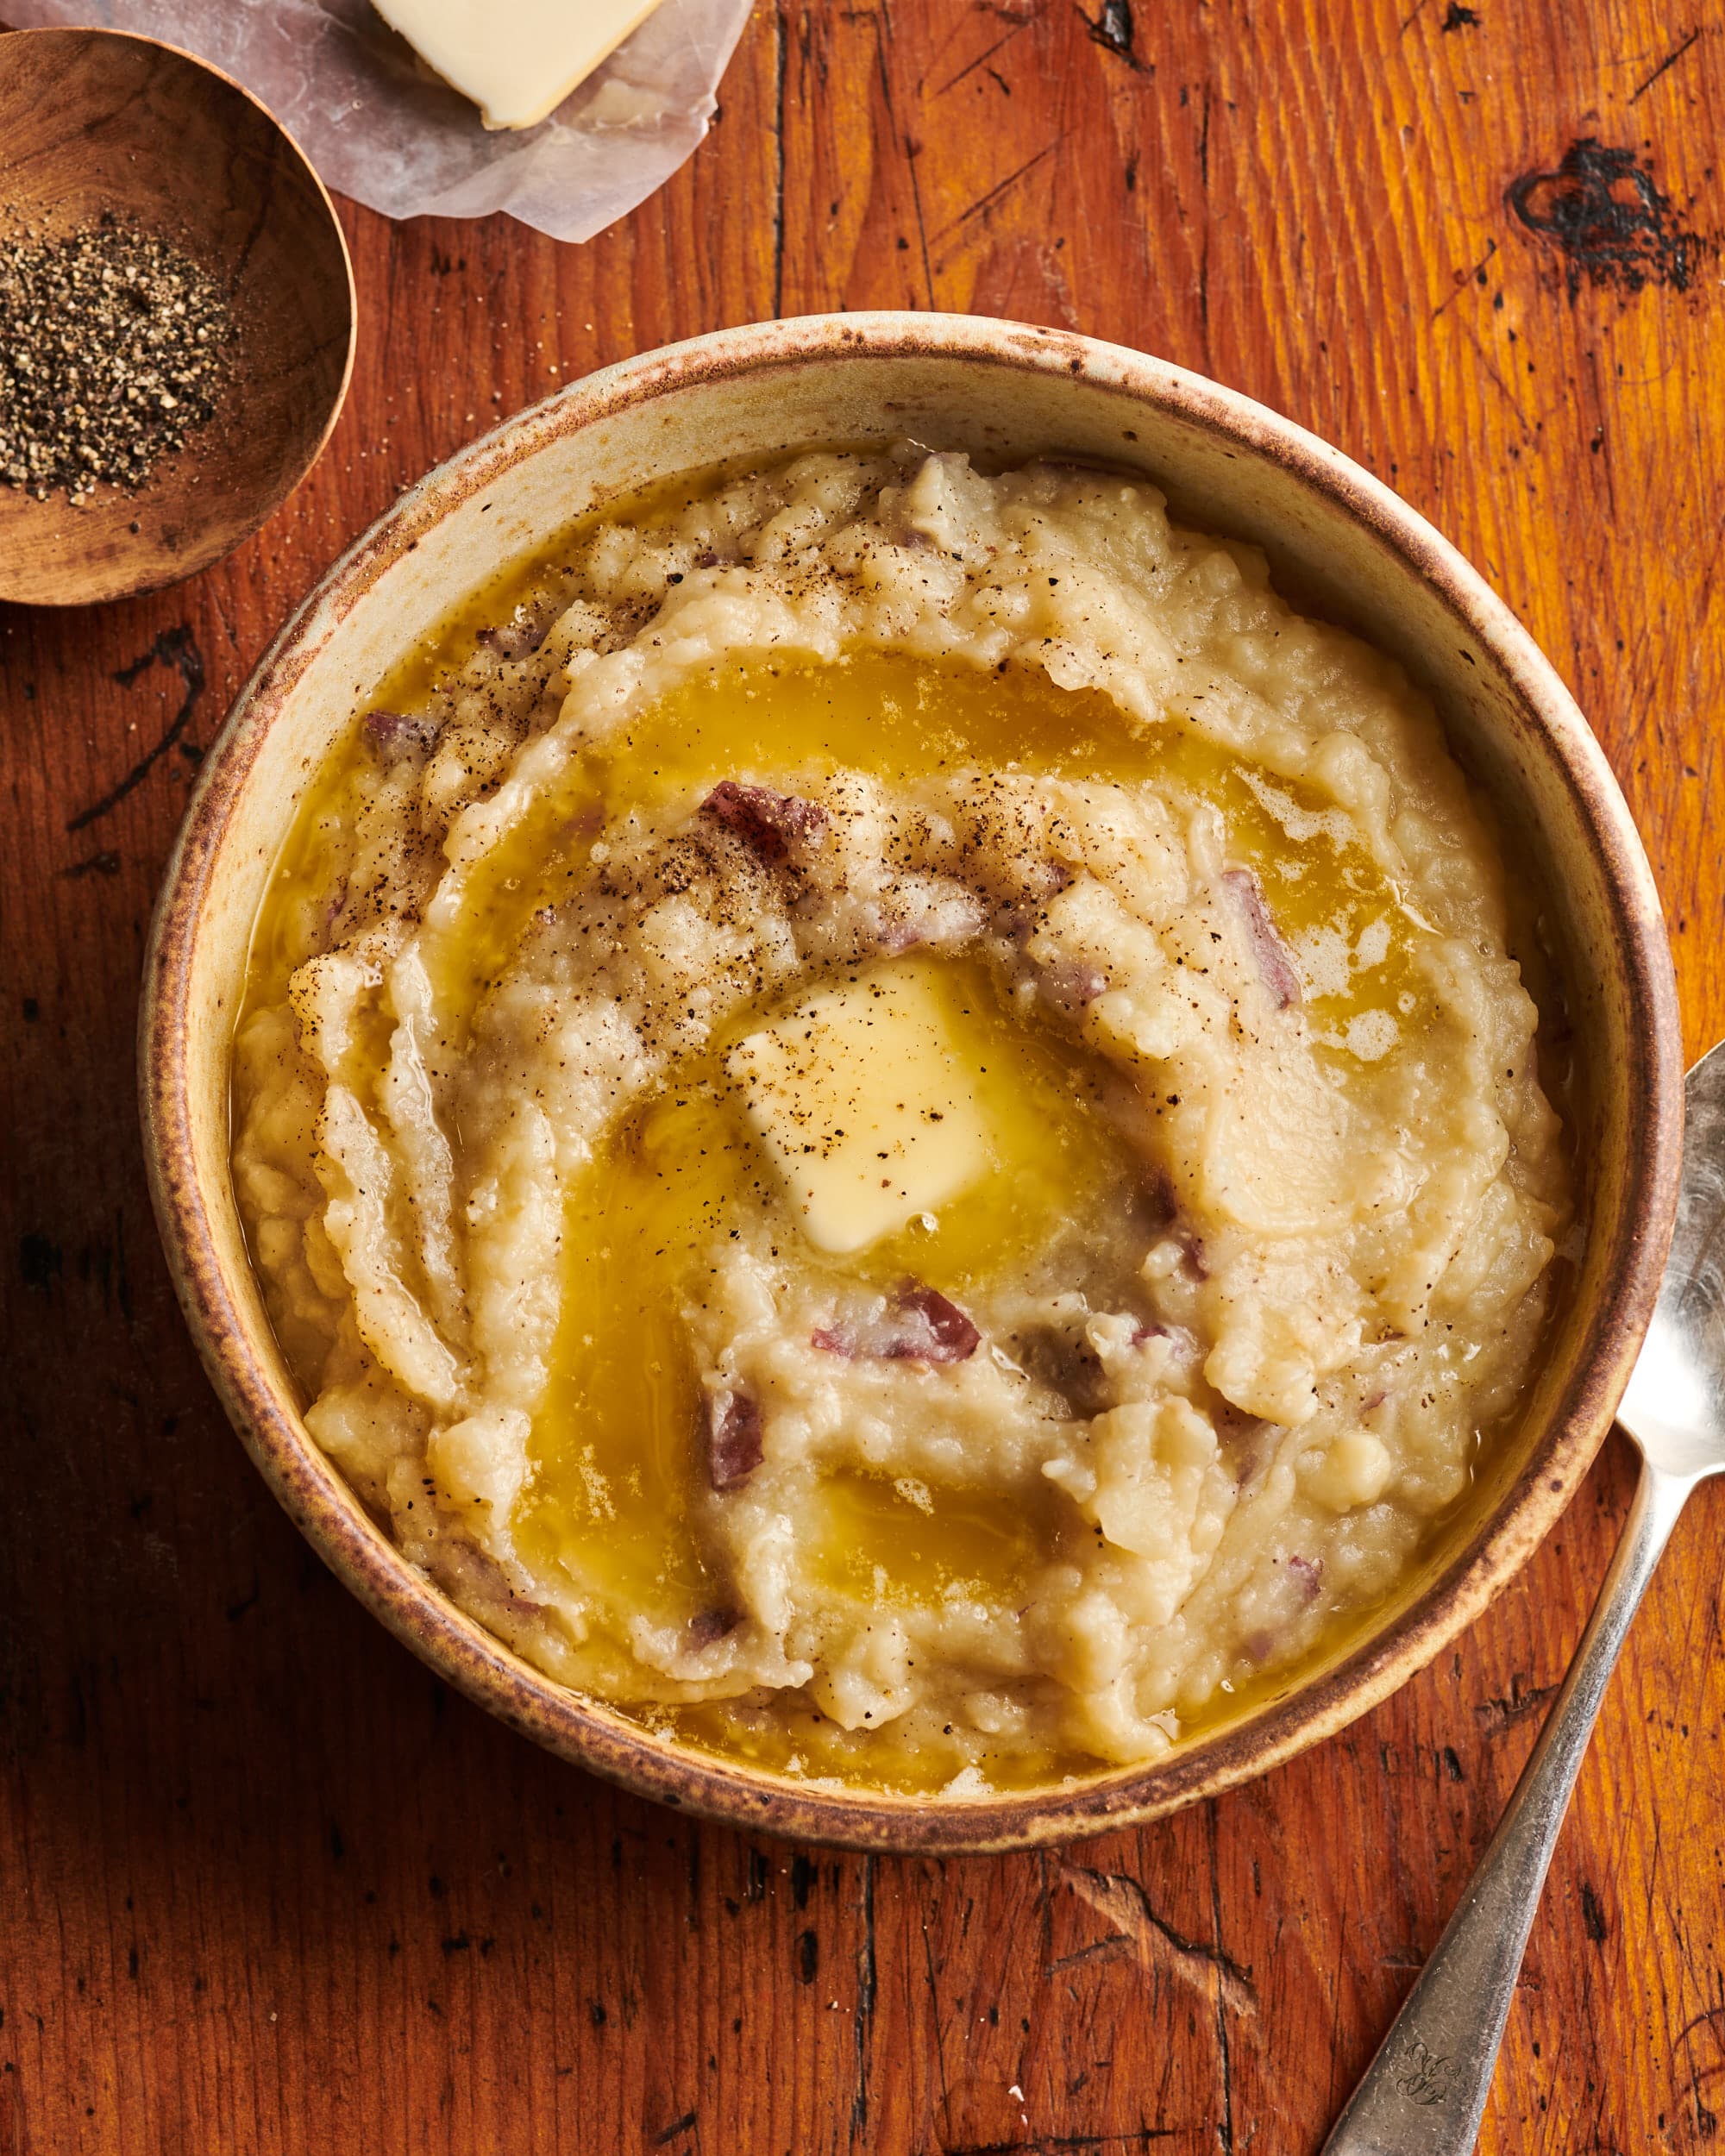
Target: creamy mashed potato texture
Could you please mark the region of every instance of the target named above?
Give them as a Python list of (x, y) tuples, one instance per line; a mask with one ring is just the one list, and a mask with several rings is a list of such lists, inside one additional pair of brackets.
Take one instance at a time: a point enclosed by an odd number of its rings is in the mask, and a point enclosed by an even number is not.
[(1154, 1757), (1247, 1688), (1274, 1682), (1407, 1578), (1523, 1392), (1540, 1344), (1570, 1181), (1495, 844), (1427, 705), (1383, 656), (1280, 601), (1256, 552), (1178, 527), (1145, 481), (1051, 462), (986, 477), (962, 456), (904, 448), (697, 480), (583, 526), (365, 709), (305, 802), (261, 912), (235, 1052), (234, 1178), (267, 1304), (315, 1436), (417, 1564), (552, 1676), (691, 1739), (808, 1777), (975, 1794)]

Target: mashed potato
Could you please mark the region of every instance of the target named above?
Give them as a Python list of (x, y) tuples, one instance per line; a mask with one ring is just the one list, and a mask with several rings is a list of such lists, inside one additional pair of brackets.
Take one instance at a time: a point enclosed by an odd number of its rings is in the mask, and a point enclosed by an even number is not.
[(305, 805), (263, 911), (235, 1051), (234, 1176), (273, 1323), (305, 1393), (307, 1426), (418, 1564), (552, 1676), (694, 1737), (806, 1774), (973, 1792), (1157, 1755), (1234, 1689), (1285, 1669), (1403, 1579), (1523, 1388), (1539, 1344), (1569, 1184), (1560, 1124), (1543, 1094), (1496, 853), (1431, 711), (1393, 667), (1343, 632), (1290, 613), (1254, 552), (1176, 527), (1144, 481), (1051, 464), (984, 478), (961, 456), (901, 449), (704, 481), (584, 529), (442, 673), (362, 713)]

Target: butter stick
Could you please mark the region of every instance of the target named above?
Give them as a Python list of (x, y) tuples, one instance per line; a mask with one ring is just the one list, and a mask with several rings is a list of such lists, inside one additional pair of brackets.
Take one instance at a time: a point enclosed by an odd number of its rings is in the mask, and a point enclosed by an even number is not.
[(527, 128), (542, 121), (643, 22), (662, 0), (373, 0), (377, 10), (450, 85), (480, 106), (484, 126), (493, 130)]

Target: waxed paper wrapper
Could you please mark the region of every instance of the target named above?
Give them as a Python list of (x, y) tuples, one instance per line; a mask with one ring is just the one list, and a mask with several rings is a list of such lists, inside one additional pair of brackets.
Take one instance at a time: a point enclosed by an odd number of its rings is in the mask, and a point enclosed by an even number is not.
[(501, 210), (559, 240), (585, 241), (631, 210), (663, 184), (699, 144), (716, 109), (716, 88), (748, 16), (752, 0), (666, 0), (549, 119), (528, 131), (486, 131), (476, 107), (436, 78), (365, 0), (0, 0), (0, 22), (16, 28), (79, 25), (138, 32), (185, 49), (222, 68), (260, 99), (291, 132), (327, 185), (389, 216), (478, 216)]

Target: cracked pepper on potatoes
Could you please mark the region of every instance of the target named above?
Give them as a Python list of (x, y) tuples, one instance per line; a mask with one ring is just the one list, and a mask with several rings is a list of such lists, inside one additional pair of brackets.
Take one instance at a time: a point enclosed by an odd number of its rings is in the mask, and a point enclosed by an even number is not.
[(983, 478), (962, 456), (902, 449), (699, 481), (575, 530), (502, 617), (357, 723), (304, 805), (260, 917), (236, 1052), (235, 1178), (272, 1316), (317, 1438), (418, 1564), (549, 1673), (693, 1739), (804, 1774), (967, 1794), (1155, 1756), (1234, 1690), (1288, 1667), (1406, 1576), (1527, 1382), (1569, 1188), (1561, 1126), (1542, 1090), (1497, 855), (1428, 707), (1388, 661), (1280, 602), (1255, 551), (1174, 526), (1147, 483), (1053, 464)]

